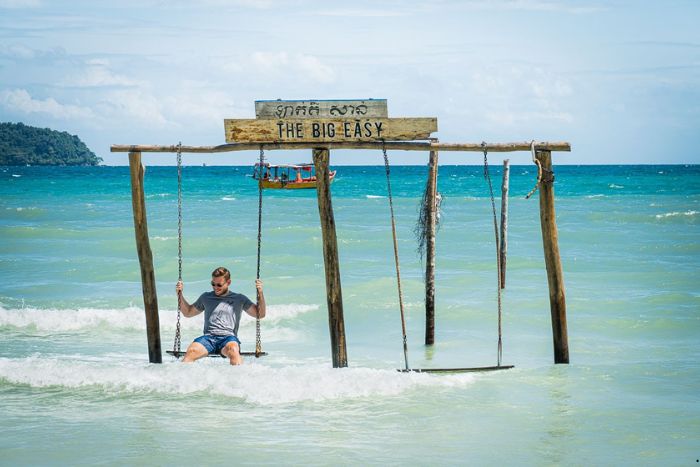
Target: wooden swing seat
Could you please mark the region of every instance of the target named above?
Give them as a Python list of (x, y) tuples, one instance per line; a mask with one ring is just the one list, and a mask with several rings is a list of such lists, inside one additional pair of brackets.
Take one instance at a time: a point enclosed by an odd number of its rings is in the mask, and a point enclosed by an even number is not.
[[(267, 352), (261, 352), (260, 354), (256, 355), (256, 352), (252, 352), (248, 351), (249, 352), (240, 352), (241, 356), (254, 356), (258, 357), (260, 356), (264, 356), (268, 355)], [(168, 350), (166, 353), (175, 357), (178, 358), (185, 355), (186, 351), (177, 351)], [(209, 354), (208, 357), (213, 357), (228, 358), (223, 355), (219, 353)]]
[(419, 373), (455, 373), (478, 372), (505, 370), (514, 368), (514, 365), (501, 365), (499, 366), (473, 367), (467, 368), (433, 368), (419, 369), (415, 368), (407, 369), (398, 369), (397, 371), (404, 373), (414, 372)]

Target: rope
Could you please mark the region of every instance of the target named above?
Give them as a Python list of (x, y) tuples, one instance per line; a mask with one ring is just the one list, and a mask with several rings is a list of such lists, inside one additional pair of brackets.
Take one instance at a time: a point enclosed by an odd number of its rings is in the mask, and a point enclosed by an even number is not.
[(387, 187), (390, 210), (393, 242), (398, 291), (403, 340), (403, 345), (405, 364), (405, 369), (408, 370), (409, 368), (407, 352), (407, 338), (405, 318), (401, 282), (398, 248), (394, 213), (390, 179), (390, 173), (389, 162), (385, 144), (382, 140), (382, 150), (384, 159), (387, 182)]
[[(262, 220), (263, 183), (262, 185), (263, 164), (264, 162), (264, 151), (262, 143), (260, 146), (260, 160), (259, 167), (260, 173), (258, 186), (259, 190), (258, 205), (258, 220), (257, 243), (257, 266), (256, 279), (260, 280), (261, 258)], [(259, 312), (260, 294), (256, 286), (256, 341), (255, 354), (256, 358), (259, 358), (262, 352), (260, 321)]]
[[(180, 141), (177, 146), (177, 186), (178, 224), (178, 282), (182, 282), (182, 151), (181, 153), (182, 146)], [(180, 321), (181, 317), (182, 295), (181, 292), (178, 296), (178, 300), (177, 319), (176, 330), (173, 348), (176, 358), (178, 358), (181, 350), (181, 325)]]
[(484, 156), (484, 176), (488, 183), (492, 208), (494, 228), (496, 249), (497, 269), (497, 292), (498, 314), (498, 333), (497, 356), (497, 366), (501, 367), (502, 351), (502, 311), (501, 288), (501, 274), (500, 276), (501, 265), (499, 247), (499, 239), (498, 224), (496, 212), (495, 201), (491, 179), (488, 164), (486, 143), (482, 141), (482, 145)]
[(535, 146), (535, 142), (533, 139), (531, 142), (530, 148), (533, 162), (535, 163), (538, 169), (538, 174), (536, 183), (532, 190), (526, 195), (525, 199), (529, 199), (537, 190), (542, 180), (542, 167), (540, 161), (536, 159)]

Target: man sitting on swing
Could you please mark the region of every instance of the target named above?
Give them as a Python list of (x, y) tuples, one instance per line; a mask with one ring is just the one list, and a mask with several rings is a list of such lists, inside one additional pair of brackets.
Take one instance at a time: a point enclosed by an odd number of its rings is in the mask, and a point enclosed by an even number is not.
[(262, 281), (256, 278), (256, 288), (259, 299), (259, 305), (255, 304), (244, 295), (235, 293), (228, 289), (231, 282), (230, 273), (225, 267), (219, 267), (212, 272), (211, 284), (213, 291), (203, 293), (193, 304), (189, 304), (184, 297), (183, 292), (184, 285), (181, 281), (177, 281), (176, 288), (181, 312), (186, 317), (193, 317), (204, 311), (204, 324), (203, 335), (195, 339), (188, 347), (183, 362), (192, 362), (208, 355), (220, 353), (229, 359), (231, 365), (239, 365), (243, 363), (243, 359), (240, 353), (240, 342), (237, 336), (242, 310), (253, 317), (264, 318), (266, 314), (266, 308)]

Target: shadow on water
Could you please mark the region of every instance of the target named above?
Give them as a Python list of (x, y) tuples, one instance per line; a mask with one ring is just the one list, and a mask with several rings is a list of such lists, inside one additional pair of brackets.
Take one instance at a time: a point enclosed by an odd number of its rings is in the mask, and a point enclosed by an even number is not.
[(549, 463), (556, 465), (561, 465), (565, 464), (571, 449), (571, 444), (574, 440), (572, 428), (573, 421), (573, 409), (571, 403), (571, 396), (568, 366), (552, 366), (547, 373), (550, 382), (548, 394), (549, 398), (550, 415), (546, 418), (548, 425), (543, 432), (547, 435), (542, 438), (543, 448), (543, 454)]

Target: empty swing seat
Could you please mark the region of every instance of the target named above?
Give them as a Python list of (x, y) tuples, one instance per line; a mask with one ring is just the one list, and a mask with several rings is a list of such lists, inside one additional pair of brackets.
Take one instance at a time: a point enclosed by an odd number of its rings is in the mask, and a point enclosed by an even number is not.
[(467, 368), (433, 368), (419, 369), (415, 368), (407, 369), (398, 369), (397, 371), (404, 373), (414, 372), (419, 373), (454, 373), (477, 372), (496, 371), (501, 370), (505, 370), (514, 368), (514, 365), (501, 365), (499, 366), (473, 367)]

